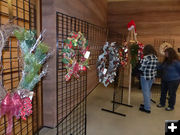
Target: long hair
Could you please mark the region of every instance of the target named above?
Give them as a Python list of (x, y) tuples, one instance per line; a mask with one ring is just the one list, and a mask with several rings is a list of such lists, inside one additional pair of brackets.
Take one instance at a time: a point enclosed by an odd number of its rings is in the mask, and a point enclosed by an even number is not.
[(172, 61), (179, 60), (179, 58), (176, 52), (173, 48), (167, 48), (165, 51), (165, 53), (168, 53), (168, 56), (164, 58), (163, 64), (164, 63), (171, 64), (174, 62)]
[(152, 45), (149, 44), (145, 46), (143, 52), (144, 56), (152, 54), (156, 56), (157, 56), (157, 53)]

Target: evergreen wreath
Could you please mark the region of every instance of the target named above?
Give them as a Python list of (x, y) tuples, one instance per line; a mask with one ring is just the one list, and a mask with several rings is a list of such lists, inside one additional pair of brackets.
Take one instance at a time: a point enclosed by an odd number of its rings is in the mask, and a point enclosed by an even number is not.
[[(79, 78), (79, 72), (82, 71), (86, 71), (88, 67), (89, 69), (88, 62), (90, 54), (90, 52), (88, 46), (88, 42), (84, 36), (81, 32), (75, 33), (77, 32), (71, 32), (68, 37), (64, 42), (65, 42), (64, 47), (62, 50), (62, 53), (63, 57), (62, 61), (64, 64), (67, 71), (67, 74), (65, 76), (65, 80), (68, 81), (70, 80), (73, 75), (75, 78)], [(79, 56), (76, 55), (76, 50), (80, 51), (78, 52)], [(77, 57), (79, 57), (79, 61), (78, 59)]]
[(46, 44), (42, 42), (42, 37), (43, 33), (41, 34), (37, 40), (36, 41), (35, 35), (37, 34), (33, 31), (23, 29), (17, 26), (11, 25), (5, 25), (0, 28), (1, 44), (0, 51), (0, 55), (2, 55), (2, 51), (8, 38), (13, 35), (17, 38), (20, 45), (20, 49), (22, 53), (22, 64), (23, 68), (22, 69), (22, 77), (17, 88), (17, 89), (12, 90), (12, 92), (7, 92), (1, 83), (0, 88), (0, 93), (2, 94), (0, 97), (0, 118), (4, 115), (6, 115), (8, 119), (7, 134), (11, 134), (13, 122), (13, 117), (14, 115), (17, 119), (21, 118), (25, 120), (26, 120), (26, 117), (30, 116), (32, 113), (32, 107), (33, 89), (38, 82), (47, 72), (47, 65), (46, 67), (39, 75), (39, 73), (42, 67), (45, 62), (49, 57), (52, 54), (48, 53), (49, 48)]
[(130, 49), (131, 59), (130, 63), (132, 64), (132, 68), (135, 68), (139, 60), (141, 60), (143, 57), (143, 53), (144, 45), (142, 43), (138, 42), (139, 43), (135, 43), (131, 44)]
[[(112, 83), (113, 82), (116, 75), (116, 73), (117, 69), (120, 64), (119, 54), (118, 50), (115, 46), (115, 42), (112, 42), (110, 45), (107, 41), (103, 48), (103, 52), (100, 56), (99, 54), (97, 65), (97, 69), (99, 80), (99, 82), (103, 83), (106, 88), (110, 83)], [(106, 63), (107, 61), (109, 62), (108, 65), (108, 67), (106, 67)]]

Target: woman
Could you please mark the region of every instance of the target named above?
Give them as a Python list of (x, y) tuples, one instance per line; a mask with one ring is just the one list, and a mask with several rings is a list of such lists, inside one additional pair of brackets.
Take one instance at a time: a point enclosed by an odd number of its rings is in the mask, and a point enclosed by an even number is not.
[(139, 110), (144, 112), (149, 113), (151, 112), (150, 102), (151, 96), (151, 88), (155, 78), (157, 71), (157, 66), (158, 60), (156, 55), (158, 54), (156, 52), (152, 45), (146, 45), (144, 48), (143, 52), (144, 54), (144, 58), (140, 61), (141, 65), (139, 69), (139, 70), (143, 72), (142, 73), (140, 77), (141, 85), (142, 90), (144, 99), (144, 104), (145, 105), (141, 104)]
[(167, 91), (169, 96), (168, 103), (168, 107), (164, 109), (171, 112), (174, 108), (174, 107), (176, 100), (176, 94), (180, 81), (180, 62), (178, 56), (176, 52), (173, 48), (167, 48), (165, 51), (165, 58), (160, 68), (162, 71), (161, 91), (160, 104), (159, 104), (156, 106), (160, 108), (165, 106), (167, 93)]

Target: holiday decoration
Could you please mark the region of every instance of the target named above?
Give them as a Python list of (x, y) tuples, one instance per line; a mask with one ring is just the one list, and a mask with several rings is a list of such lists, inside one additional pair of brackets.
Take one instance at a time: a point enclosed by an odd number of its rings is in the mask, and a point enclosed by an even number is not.
[(138, 42), (139, 49), (138, 50), (138, 56), (139, 60), (143, 59), (144, 55), (143, 53), (144, 45), (140, 42)]
[(165, 50), (168, 48), (172, 48), (172, 45), (169, 43), (165, 41), (166, 42), (163, 42), (160, 46), (159, 51), (161, 55), (165, 55)]
[(33, 89), (38, 82), (47, 72), (47, 65), (46, 67), (39, 75), (39, 73), (42, 67), (45, 62), (49, 57), (52, 54), (48, 53), (49, 47), (44, 43), (42, 41), (42, 37), (44, 32), (39, 36), (37, 40), (36, 40), (35, 36), (35, 32), (17, 27), (13, 25), (5, 25), (0, 28), (1, 45), (0, 52), (0, 56), (2, 55), (2, 51), (8, 38), (13, 35), (17, 38), (20, 45), (21, 52), (22, 56), (22, 67), (23, 65), (22, 72), (22, 77), (17, 88), (10, 93), (7, 93), (5, 89), (1, 83), (0, 88), (0, 94), (2, 94), (0, 98), (0, 118), (4, 115), (6, 115), (8, 119), (7, 134), (11, 134), (13, 122), (13, 117), (14, 115), (17, 119), (21, 118), (25, 120), (26, 120), (26, 117), (32, 114), (32, 107)]
[(136, 26), (134, 20), (131, 20), (127, 25), (129, 31), (133, 30), (134, 28), (136, 33)]
[[(65, 40), (64, 48), (62, 50), (63, 58), (62, 62), (64, 63), (65, 67), (67, 70), (67, 74), (65, 76), (65, 80), (68, 81), (70, 80), (73, 75), (75, 78), (79, 78), (79, 75), (80, 71), (86, 71), (88, 67), (89, 68), (88, 64), (88, 60), (90, 55), (90, 52), (88, 47), (88, 43), (86, 39), (82, 33), (81, 32), (75, 33), (77, 32), (71, 32), (68, 37), (67, 40)], [(75, 50), (78, 50), (78, 57), (76, 54)], [(79, 61), (78, 59), (79, 57)]]
[[(106, 88), (110, 83), (112, 83), (113, 82), (116, 75), (116, 71), (118, 67), (120, 64), (118, 49), (116, 49), (115, 44), (115, 42), (114, 42), (110, 44), (108, 42), (104, 45), (103, 49), (103, 53), (100, 55), (99, 54), (97, 65), (98, 76), (99, 78), (99, 82), (103, 83)], [(106, 63), (109, 59), (108, 68), (106, 67)], [(110, 58), (107, 58), (108, 57)]]
[(137, 38), (136, 27), (134, 20), (132, 20), (127, 24), (128, 30), (128, 34), (127, 39), (128, 45), (129, 43), (132, 44), (137, 42)]
[(140, 59), (141, 60), (143, 57), (143, 53), (144, 45), (142, 43), (138, 42), (139, 43), (135, 43), (131, 44), (130, 48), (131, 60), (132, 67), (134, 68)]
[(137, 58), (138, 54), (138, 50), (139, 48), (138, 44), (135, 43), (131, 45), (130, 48), (131, 60), (132, 68), (134, 68), (135, 67), (138, 60), (138, 56)]
[(128, 59), (128, 51), (127, 42), (124, 42), (123, 46), (120, 47), (119, 52), (120, 62), (122, 67), (126, 65), (127, 65)]

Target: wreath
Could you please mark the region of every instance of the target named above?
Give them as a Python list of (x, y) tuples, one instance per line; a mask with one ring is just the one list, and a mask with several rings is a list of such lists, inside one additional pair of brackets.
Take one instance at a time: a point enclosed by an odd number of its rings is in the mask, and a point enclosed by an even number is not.
[(172, 48), (172, 45), (171, 44), (167, 42), (163, 42), (160, 46), (159, 51), (161, 55), (165, 55), (165, 50), (168, 48)]
[(119, 54), (121, 66), (123, 66), (127, 65), (128, 59), (128, 51), (127, 42), (124, 42), (124, 45), (120, 47), (119, 52)]
[[(90, 55), (90, 51), (87, 50), (89, 50), (88, 46), (88, 42), (84, 36), (81, 32), (75, 33), (77, 32), (71, 32), (68, 37), (65, 41), (64, 48), (62, 50), (63, 57), (62, 61), (64, 64), (67, 71), (67, 74), (65, 76), (65, 80), (68, 81), (70, 80), (73, 75), (75, 78), (79, 78), (79, 72), (82, 71), (86, 71), (87, 68), (89, 68), (88, 63), (88, 59)], [(75, 50), (78, 50), (78, 57), (76, 54)], [(79, 57), (79, 61), (78, 59)]]
[[(17, 26), (8, 24), (1, 27), (0, 30), (1, 43), (0, 46), (0, 56), (2, 55), (2, 51), (4, 47), (6, 42), (11, 35), (15, 36), (20, 44), (20, 48), (22, 53), (22, 67), (23, 65), (22, 72), (22, 77), (17, 88), (17, 89), (12, 90), (12, 92), (6, 92), (6, 91), (2, 84), (0, 84), (0, 118), (4, 115), (6, 115), (8, 119), (7, 134), (11, 134), (13, 122), (13, 117), (14, 115), (17, 119), (21, 118), (26, 121), (26, 117), (30, 116), (32, 113), (32, 107), (33, 89), (38, 82), (47, 72), (47, 67), (39, 74), (40, 70), (47, 59), (50, 55), (48, 52), (49, 49), (47, 45), (41, 41), (42, 37), (42, 33), (36, 41), (35, 34), (36, 36), (35, 32), (28, 30), (23, 29)], [(1, 73), (3, 69), (1, 67)]]
[[(115, 42), (112, 42), (110, 45), (108, 42), (104, 45), (103, 50), (103, 52), (100, 56), (99, 54), (97, 65), (97, 69), (99, 80), (99, 82), (103, 83), (106, 88), (110, 83), (112, 83), (113, 82), (116, 75), (116, 71), (118, 67), (120, 64), (120, 62), (118, 50), (115, 46)], [(109, 59), (108, 68), (106, 67), (106, 63)], [(107, 58), (108, 57), (110, 58)]]
[(139, 60), (140, 61), (142, 58), (143, 60), (143, 53), (144, 45), (142, 43), (138, 42), (139, 43), (133, 43), (130, 47), (131, 60), (130, 63), (131, 63), (133, 68), (135, 68)]

